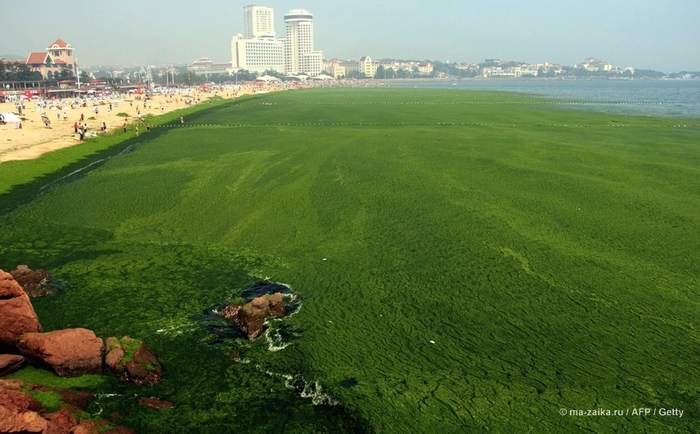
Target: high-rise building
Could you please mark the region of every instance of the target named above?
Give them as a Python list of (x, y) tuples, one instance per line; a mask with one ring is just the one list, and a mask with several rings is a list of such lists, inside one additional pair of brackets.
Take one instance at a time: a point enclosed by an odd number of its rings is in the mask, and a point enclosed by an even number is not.
[(243, 39), (251, 39), (265, 37), (275, 38), (274, 23), (274, 12), (272, 8), (254, 5), (251, 4), (244, 7), (243, 15), (244, 21), (244, 26)]
[(244, 33), (233, 37), (231, 46), (232, 58), (232, 65), (234, 69), (242, 69), (252, 72), (262, 73), (268, 70), (274, 70), (281, 73), (285, 70), (284, 53), (284, 46), (283, 42), (275, 38), (274, 21), (274, 12), (272, 8), (254, 5), (248, 5), (243, 8)]
[(284, 17), (286, 29), (286, 38), (275, 38), (274, 21), (274, 13), (272, 8), (254, 5), (244, 6), (244, 33), (233, 37), (231, 47), (233, 68), (246, 70), (261, 73), (268, 70), (273, 70), (290, 74), (306, 74), (313, 76), (320, 74), (322, 70), (322, 53), (314, 50), (313, 15), (305, 10), (293, 10)]
[(274, 70), (281, 73), (285, 71), (284, 45), (282, 41), (274, 38), (259, 38), (245, 39), (241, 33), (233, 37), (232, 44), (232, 65), (234, 69), (242, 69), (252, 72), (262, 73), (268, 70)]
[(313, 14), (301, 9), (291, 11), (284, 16), (286, 31), (286, 37), (284, 42), (285, 54), (285, 69), (288, 74), (297, 74), (304, 73), (313, 76), (320, 74), (322, 67), (322, 53), (314, 50)]

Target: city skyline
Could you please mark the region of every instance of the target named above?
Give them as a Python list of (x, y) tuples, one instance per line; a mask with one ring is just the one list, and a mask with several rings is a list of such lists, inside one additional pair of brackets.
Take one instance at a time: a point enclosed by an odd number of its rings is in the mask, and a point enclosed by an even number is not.
[[(700, 29), (693, 21), (700, 13), (700, 2), (681, 0), (671, 3), (621, 0), (613, 4), (596, 0), (572, 7), (554, 1), (534, 0), (528, 3), (505, 0), (497, 4), (445, 0), (429, 3), (413, 1), (374, 2), (359, 0), (350, 4), (329, 3), (318, 0), (305, 0), (301, 2), (266, 1), (255, 4), (277, 10), (274, 26), (284, 29), (283, 14), (294, 9), (305, 9), (313, 13), (315, 20), (315, 44), (327, 59), (357, 59), (368, 54), (371, 58), (417, 59), (477, 63), (489, 58), (529, 62), (548, 62), (570, 65), (592, 56), (604, 59), (620, 67), (630, 66), (667, 72), (700, 70)], [(48, 42), (60, 38), (74, 46), (80, 63), (85, 65), (189, 63), (203, 56), (219, 61), (230, 61), (231, 38), (242, 31), (242, 10), (249, 2), (211, 0), (204, 6), (191, 0), (170, 1), (160, 0), (123, 0), (117, 8), (84, 0), (64, 0), (59, 8), (48, 10), (40, 0), (27, 0), (10, 8), (5, 20), (6, 36), (0, 48), (0, 53), (22, 56), (44, 48)], [(23, 17), (29, 17), (42, 25), (29, 25)]]

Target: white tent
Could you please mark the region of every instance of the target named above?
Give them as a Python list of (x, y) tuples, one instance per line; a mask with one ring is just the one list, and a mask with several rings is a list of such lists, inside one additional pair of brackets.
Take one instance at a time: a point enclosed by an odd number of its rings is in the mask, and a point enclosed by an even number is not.
[(7, 113), (1, 113), (4, 122), (8, 124), (14, 124), (15, 129), (20, 128), (22, 120), (16, 115), (13, 113), (9, 112)]
[(308, 76), (304, 75), (305, 74), (301, 74), (296, 76), (292, 75), (288, 75), (283, 78), (286, 80), (292, 80), (303, 81), (308, 79)]
[(320, 74), (311, 78), (313, 80), (334, 80), (334, 78), (328, 75), (324, 74)]
[(264, 75), (258, 78), (255, 80), (267, 82), (274, 81), (279, 81), (279, 79), (275, 77), (268, 75)]

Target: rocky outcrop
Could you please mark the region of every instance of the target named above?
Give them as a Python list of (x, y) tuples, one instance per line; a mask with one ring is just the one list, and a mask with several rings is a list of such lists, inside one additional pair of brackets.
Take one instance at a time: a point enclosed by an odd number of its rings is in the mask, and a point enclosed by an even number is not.
[(6, 376), (24, 367), (26, 363), (26, 359), (22, 356), (18, 355), (0, 354), (0, 377)]
[(30, 297), (40, 297), (54, 294), (54, 292), (50, 286), (51, 277), (48, 271), (42, 269), (32, 270), (26, 265), (19, 265), (13, 270), (9, 272), (26, 293)]
[(16, 344), (20, 336), (26, 333), (34, 333), (41, 332), (42, 328), (28, 296), (21, 287), (10, 274), (0, 270), (0, 353), (17, 353)]
[(47, 367), (61, 377), (72, 377), (87, 374), (102, 374), (104, 344), (101, 338), (97, 337), (91, 330), (81, 328), (60, 330), (46, 333), (25, 333), (17, 344), (20, 353), (26, 357), (29, 363), (41, 367)]
[(272, 294), (268, 294), (257, 297), (247, 303), (243, 302), (229, 304), (219, 315), (234, 323), (249, 340), (253, 340), (259, 336), (263, 330), (265, 321), (269, 318), (276, 318), (284, 315), (285, 308), (283, 296), (280, 292)]
[(156, 384), (161, 380), (162, 374), (162, 367), (152, 350), (142, 341), (126, 336), (120, 339), (113, 337), (108, 338), (106, 343), (107, 351), (105, 358), (105, 365), (122, 380), (131, 382), (140, 385), (145, 384), (152, 386)]
[[(114, 426), (103, 420), (83, 420), (77, 414), (89, 401), (93, 396), (89, 394), (64, 391), (58, 389), (24, 383), (20, 380), (5, 380), (0, 382), (0, 433), (82, 434), (95, 434), (99, 433), (116, 434), (134, 434), (133, 431), (120, 426)], [(30, 395), (37, 391), (43, 394), (56, 393), (61, 397), (61, 408), (57, 411), (51, 412)], [(78, 399), (75, 395), (81, 395)]]

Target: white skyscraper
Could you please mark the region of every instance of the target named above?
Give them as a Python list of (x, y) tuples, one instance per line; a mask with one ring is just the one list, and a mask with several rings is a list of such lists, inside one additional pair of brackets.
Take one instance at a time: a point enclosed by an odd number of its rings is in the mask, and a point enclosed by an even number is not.
[(233, 37), (232, 44), (232, 65), (234, 69), (243, 69), (252, 72), (262, 73), (268, 70), (274, 70), (281, 73), (285, 71), (284, 50), (283, 42), (274, 38), (258, 38), (246, 39), (240, 34)]
[(254, 5), (251, 4), (244, 7), (243, 18), (244, 16), (244, 28), (243, 39), (251, 39), (265, 37), (275, 38), (274, 23), (274, 12), (272, 8)]
[(274, 70), (281, 73), (285, 71), (284, 50), (284, 45), (282, 41), (275, 38), (274, 21), (274, 13), (272, 8), (254, 5), (248, 5), (243, 8), (244, 33), (233, 36), (231, 47), (233, 68), (237, 70), (243, 69), (252, 72), (262, 73), (268, 70)]
[(303, 73), (313, 76), (320, 74), (322, 67), (322, 53), (314, 50), (313, 15), (305, 10), (298, 9), (290, 11), (284, 18), (286, 29), (286, 37), (284, 41), (285, 55), (285, 68), (287, 73), (292, 74), (298, 74)]

